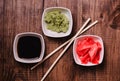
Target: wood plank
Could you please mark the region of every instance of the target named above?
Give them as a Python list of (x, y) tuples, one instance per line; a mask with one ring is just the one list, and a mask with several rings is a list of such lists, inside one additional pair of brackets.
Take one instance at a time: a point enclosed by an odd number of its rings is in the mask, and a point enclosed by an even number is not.
[[(115, 58), (117, 59), (120, 56), (117, 54), (119, 49), (116, 49), (116, 46), (120, 44), (118, 42), (116, 45), (115, 40), (117, 40), (118, 37), (116, 37), (116, 34), (118, 34), (116, 31), (116, 30), (111, 29), (110, 26), (109, 21), (109, 17), (111, 18), (110, 14), (114, 11), (113, 10), (112, 8), (114, 4), (111, 4), (111, 1), (97, 1), (96, 3), (96, 7), (97, 6), (95, 11), (96, 11), (95, 17), (98, 19), (99, 19), (100, 24), (99, 22), (98, 26), (100, 26), (95, 29), (97, 30), (96, 33), (103, 38), (105, 46), (105, 57), (103, 62), (101, 66), (100, 64), (100, 68), (99, 66), (97, 67), (96, 68), (96, 81), (104, 80), (107, 81), (116, 81), (120, 80), (120, 78), (118, 78), (119, 77), (115, 74), (119, 72), (120, 72), (119, 69), (116, 69), (116, 72), (115, 69), (113, 69), (115, 66), (120, 67), (118, 63), (117, 61), (115, 61), (114, 57)], [(118, 1), (114, 2), (117, 3), (120, 2)], [(117, 62), (117, 63), (112, 63), (115, 62)], [(117, 50), (117, 52), (114, 51)], [(117, 77), (117, 78), (115, 78), (113, 77)]]
[[(3, 8), (4, 4), (4, 1), (2, 0), (0, 0), (0, 65), (1, 63), (0, 68), (1, 68), (0, 71), (0, 76), (4, 75), (3, 74), (3, 64), (4, 66), (3, 60), (4, 62), (3, 53), (3, 45), (4, 47), (3, 35), (4, 29), (3, 31), (4, 26), (3, 22), (4, 18), (3, 15), (4, 17), (4, 6)], [(2, 81), (3, 78), (1, 76), (0, 80)]]
[[(9, 68), (14, 70), (16, 75), (16, 76), (15, 80), (18, 81), (24, 80), (25, 81), (31, 81), (36, 80), (36, 81), (40, 79), (40, 77), (42, 74), (42, 68), (38, 69), (40, 70), (35, 70), (31, 72), (30, 73), (30, 69), (31, 65), (26, 64), (22, 64), (15, 61), (13, 57), (13, 53), (12, 50), (14, 38), (16, 34), (23, 32), (41, 32), (40, 25), (40, 17), (42, 13), (42, 7), (43, 5), (42, 0), (38, 0), (34, 1), (26, 0), (25, 1), (21, 0), (12, 0), (10, 3), (9, 0), (7, 0), (5, 1), (5, 5), (4, 22), (4, 40), (5, 44), (4, 49), (4, 57), (5, 59), (4, 64), (5, 64), (4, 68)], [(8, 59), (9, 57), (9, 61)]]

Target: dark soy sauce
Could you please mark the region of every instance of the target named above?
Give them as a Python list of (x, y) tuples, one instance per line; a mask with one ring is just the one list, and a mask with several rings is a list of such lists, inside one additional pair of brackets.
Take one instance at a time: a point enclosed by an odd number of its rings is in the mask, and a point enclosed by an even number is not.
[(39, 38), (38, 37), (30, 36), (24, 36), (19, 38), (17, 47), (18, 55), (20, 58), (35, 58), (40, 56), (41, 48), (41, 42)]

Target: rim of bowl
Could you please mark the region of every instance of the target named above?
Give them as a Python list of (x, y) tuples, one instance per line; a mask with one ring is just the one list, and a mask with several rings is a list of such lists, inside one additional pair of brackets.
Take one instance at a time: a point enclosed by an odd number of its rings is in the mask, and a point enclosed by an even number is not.
[[(73, 46), (73, 57), (76, 64), (83, 66), (93, 66), (101, 64), (103, 60), (104, 56), (104, 48), (103, 41), (101, 37), (96, 35), (82, 35), (76, 38), (75, 39)], [(100, 43), (102, 48), (101, 53), (102, 54), (100, 60), (99, 59), (99, 64), (91, 64), (93, 63), (87, 64), (83, 64), (78, 62), (77, 60), (79, 60), (81, 62), (77, 57), (78, 57), (76, 51), (75, 53), (76, 44), (77, 40), (81, 38), (83, 38), (84, 37), (93, 37), (98, 38), (98, 39)]]
[[(42, 60), (44, 55), (45, 47), (45, 45), (44, 40), (42, 35), (37, 33), (31, 32), (23, 32), (25, 33), (20, 33), (16, 35), (14, 40), (13, 47), (13, 52), (15, 60), (22, 63), (36, 63)], [(39, 57), (37, 58), (31, 58), (29, 59), (25, 58), (21, 58), (18, 56), (17, 47), (18, 40), (22, 37), (24, 36), (34, 36), (39, 38), (41, 43), (41, 52)]]
[[(69, 9), (65, 7), (47, 7), (49, 8), (45, 8), (42, 15), (42, 22), (41, 20), (42, 24), (42, 28), (44, 35), (49, 36), (47, 37), (59, 38), (69, 36), (71, 34), (73, 26), (73, 21), (72, 14), (70, 10), (71, 9)], [(46, 33), (44, 27), (43, 29), (44, 25), (43, 22), (44, 24), (44, 17), (47, 10), (52, 10), (53, 9), (62, 9), (68, 11), (70, 15), (71, 20), (69, 21), (71, 21), (70, 25), (69, 29), (70, 28), (69, 32), (64, 35), (60, 35), (56, 36), (54, 35), (50, 35)], [(52, 30), (52, 32), (53, 32), (53, 31)]]

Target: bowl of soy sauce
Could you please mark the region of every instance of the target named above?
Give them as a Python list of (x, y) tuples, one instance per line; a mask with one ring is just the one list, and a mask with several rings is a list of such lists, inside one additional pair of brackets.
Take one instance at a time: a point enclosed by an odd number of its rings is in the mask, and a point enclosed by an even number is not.
[(15, 60), (19, 62), (26, 63), (36, 63), (42, 60), (43, 59), (45, 47), (44, 40), (41, 34), (36, 33), (32, 32), (26, 32), (24, 33), (20, 33), (16, 35), (14, 40), (13, 47), (13, 51)]

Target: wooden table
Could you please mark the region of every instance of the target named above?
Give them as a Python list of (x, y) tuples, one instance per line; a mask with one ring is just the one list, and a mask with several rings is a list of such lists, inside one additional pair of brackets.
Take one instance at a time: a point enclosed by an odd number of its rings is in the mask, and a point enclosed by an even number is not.
[[(40, 81), (40, 80), (45, 73), (56, 58), (64, 48), (63, 48), (52, 57), (39, 66), (35, 69), (31, 71), (29, 68), (35, 64), (23, 64), (15, 61), (14, 57), (13, 56), (13, 41), (16, 34), (23, 32), (35, 32), (43, 35), (46, 45), (45, 56), (47, 55), (57, 47), (73, 36), (87, 19), (87, 18), (91, 17), (92, 21), (99, 20), (99, 23), (92, 28), (88, 31), (83, 34), (89, 34), (101, 36), (104, 42), (105, 50), (105, 54), (104, 58), (103, 63), (97, 66), (92, 67), (88, 67), (78, 66), (74, 61), (72, 53), (72, 46), (71, 46), (49, 75), (45, 80), (46, 81), (120, 81), (120, 29), (119, 31), (120, 25), (120, 0), (0, 0), (0, 73), (3, 78), (0, 77), (0, 81), (4, 81), (6, 79), (3, 76), (4, 73), (8, 73), (10, 75), (15, 74), (15, 77), (11, 80), (6, 80), (9, 81)], [(54, 38), (46, 37), (43, 33), (41, 27), (41, 17), (44, 9), (49, 7), (53, 7), (55, 6), (59, 6), (66, 7), (70, 9), (72, 13), (74, 23), (72, 32), (70, 36), (68, 37), (56, 39)]]

